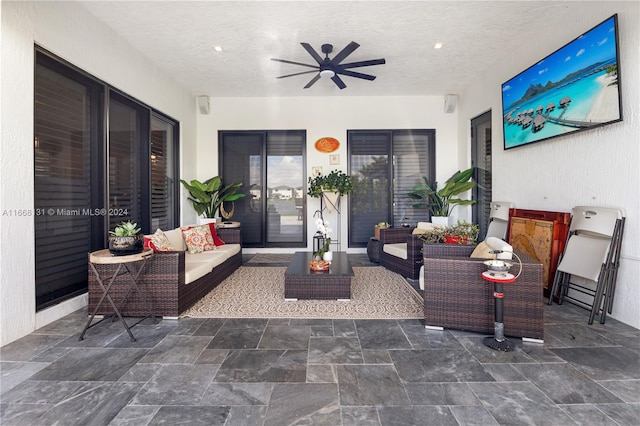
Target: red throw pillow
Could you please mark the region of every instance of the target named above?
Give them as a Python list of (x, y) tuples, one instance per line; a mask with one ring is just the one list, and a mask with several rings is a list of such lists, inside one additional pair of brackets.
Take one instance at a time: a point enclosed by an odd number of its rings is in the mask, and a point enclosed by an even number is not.
[(151, 248), (155, 253), (157, 250), (150, 237), (145, 236), (144, 239), (144, 248)]
[(212, 237), (213, 237), (214, 243), (216, 246), (220, 246), (225, 245), (225, 242), (218, 237), (217, 234), (216, 230), (215, 223), (209, 223), (209, 225)]

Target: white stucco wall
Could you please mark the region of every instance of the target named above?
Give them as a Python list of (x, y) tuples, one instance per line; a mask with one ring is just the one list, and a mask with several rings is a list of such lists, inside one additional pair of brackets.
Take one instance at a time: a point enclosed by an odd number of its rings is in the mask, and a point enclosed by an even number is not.
[[(443, 109), (443, 97), (344, 97), (250, 98), (211, 98), (211, 114), (198, 116), (198, 178), (204, 179), (218, 174), (218, 154), (217, 139), (219, 130), (264, 130), (305, 129), (307, 133), (307, 153), (306, 174), (311, 177), (312, 166), (322, 166), (325, 173), (336, 168), (347, 172), (347, 149), (346, 136), (347, 130), (364, 129), (436, 129), (437, 181), (444, 181), (457, 170), (468, 166), (458, 163), (457, 113), (446, 114)], [(325, 136), (334, 137), (341, 142), (339, 149), (333, 153), (340, 155), (340, 166), (329, 165), (329, 154), (318, 152), (314, 146), (316, 140)], [(341, 248), (347, 249), (347, 213), (341, 215)], [(311, 216), (319, 207), (319, 200), (308, 198), (308, 223), (313, 224)], [(315, 229), (311, 224), (308, 228), (308, 245), (310, 250)], [(465, 214), (465, 210), (461, 208), (458, 213)], [(342, 211), (348, 211), (346, 205)], [(348, 251), (364, 251), (356, 249)]]
[[(571, 212), (573, 206), (586, 205), (622, 208), (626, 211), (626, 223), (612, 317), (640, 329), (640, 241), (638, 237), (640, 230), (640, 167), (640, 51), (640, 2), (590, 2), (583, 5), (562, 28), (548, 28), (557, 34), (555, 44), (530, 43), (526, 49), (514, 49), (506, 54), (503, 62), (496, 65), (495, 70), (473, 82), (461, 96), (459, 131), (469, 139), (469, 120), (487, 110), (492, 109), (493, 179), (493, 199), (513, 201), (518, 208)], [(620, 74), (623, 93), (623, 122), (505, 151), (503, 147), (501, 84), (582, 33), (615, 13), (619, 14)]]
[[(19, 210), (28, 211), (34, 209), (33, 176), (33, 104), (34, 44), (38, 44), (80, 68), (180, 121), (182, 135), (181, 164), (195, 164), (195, 144), (188, 142), (195, 140), (195, 102), (188, 92), (180, 87), (80, 6), (72, 2), (2, 2), (0, 4), (1, 18), (0, 62), (1, 66), (0, 106), (1, 139), (0, 150), (0, 212)], [(8, 343), (85, 304), (83, 298), (56, 306), (36, 314), (35, 309), (34, 268), (34, 222), (32, 217), (3, 215), (0, 220), (0, 346)]]

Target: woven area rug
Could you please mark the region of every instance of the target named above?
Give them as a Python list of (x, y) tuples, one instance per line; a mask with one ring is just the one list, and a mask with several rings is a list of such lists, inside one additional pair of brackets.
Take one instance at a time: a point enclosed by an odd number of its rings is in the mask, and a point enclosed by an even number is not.
[(202, 299), (180, 316), (182, 317), (205, 318), (311, 318), (354, 319), (419, 319), (424, 318), (422, 297), (399, 275), (382, 267), (354, 267), (354, 275), (351, 285), (351, 301), (313, 300), (284, 301), (284, 267), (265, 268), (242, 266)]

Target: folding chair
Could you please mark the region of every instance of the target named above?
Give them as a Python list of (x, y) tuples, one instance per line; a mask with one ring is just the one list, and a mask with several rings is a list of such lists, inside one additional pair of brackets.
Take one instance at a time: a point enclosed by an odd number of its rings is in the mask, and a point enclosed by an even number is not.
[(509, 221), (509, 209), (514, 207), (514, 204), (510, 202), (499, 201), (495, 201), (490, 203), (490, 210), (489, 223), (485, 239), (489, 237), (495, 237), (505, 241), (506, 239)]
[(560, 305), (565, 300), (575, 305), (591, 311), (588, 324), (592, 324), (596, 315), (600, 313), (600, 324), (605, 322), (607, 311), (611, 313), (624, 224), (623, 212), (619, 209), (584, 206), (579, 206), (572, 209), (572, 218), (566, 245), (557, 268), (548, 304), (552, 304), (555, 297)]

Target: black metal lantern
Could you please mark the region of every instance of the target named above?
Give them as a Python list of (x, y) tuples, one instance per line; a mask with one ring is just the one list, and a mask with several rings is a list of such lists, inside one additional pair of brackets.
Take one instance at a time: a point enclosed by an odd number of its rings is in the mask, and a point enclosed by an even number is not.
[(323, 248), (325, 244), (325, 236), (319, 231), (317, 231), (314, 236), (313, 239), (313, 252), (316, 253), (320, 252)]

